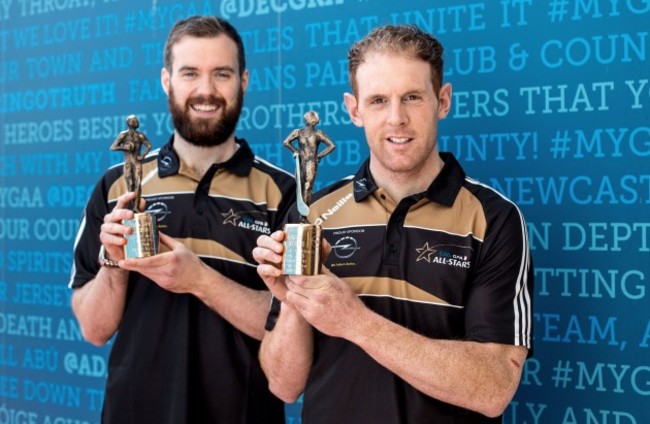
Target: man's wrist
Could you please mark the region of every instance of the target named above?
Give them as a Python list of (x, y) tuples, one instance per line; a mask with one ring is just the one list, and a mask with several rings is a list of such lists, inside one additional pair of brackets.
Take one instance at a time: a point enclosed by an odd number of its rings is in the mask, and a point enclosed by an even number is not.
[(102, 244), (100, 248), (98, 259), (100, 265), (104, 267), (111, 268), (119, 268), (119, 264), (117, 260), (114, 260), (107, 257), (104, 245)]

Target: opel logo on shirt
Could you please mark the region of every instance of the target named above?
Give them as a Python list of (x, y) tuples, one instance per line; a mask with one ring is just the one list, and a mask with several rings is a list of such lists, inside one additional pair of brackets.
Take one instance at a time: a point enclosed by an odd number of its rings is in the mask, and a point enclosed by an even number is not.
[(166, 204), (162, 202), (156, 202), (151, 204), (151, 205), (147, 207), (147, 211), (153, 213), (156, 217), (157, 222), (161, 222), (171, 213), (168, 208)]
[(355, 238), (346, 236), (339, 239), (332, 247), (333, 250), (336, 256), (341, 259), (345, 259), (349, 258), (354, 255), (355, 252), (360, 249)]

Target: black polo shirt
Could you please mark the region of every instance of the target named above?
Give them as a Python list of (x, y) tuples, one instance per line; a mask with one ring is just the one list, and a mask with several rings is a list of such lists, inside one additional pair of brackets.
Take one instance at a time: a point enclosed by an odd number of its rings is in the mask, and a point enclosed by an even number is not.
[[(354, 177), (346, 179), (315, 195), (310, 210), (310, 222), (319, 223), (332, 247), (326, 266), (350, 285), (369, 308), (389, 319), (421, 335), (436, 339), (468, 340), (526, 346), (531, 349), (531, 311), (533, 272), (523, 216), (515, 205), (494, 190), (467, 177), (455, 158), (449, 154), (441, 154), (446, 165), (425, 192), (410, 196), (396, 203), (374, 182), (367, 161)], [(305, 423), (425, 423), (446, 422), (479, 423), (500, 421), (434, 399), (420, 392), (376, 362), (357, 346), (343, 339), (330, 337), (315, 331), (314, 360), (304, 395), (303, 419)], [(272, 328), (278, 308), (273, 307), (266, 328)]]
[[(103, 422), (122, 423), (284, 423), (284, 405), (268, 391), (267, 381), (257, 361), (259, 342), (243, 334), (192, 295), (170, 293), (137, 273), (131, 273), (124, 314), (110, 354), (103, 415)], [(142, 193), (148, 209), (156, 214), (160, 231), (186, 244), (208, 265), (243, 285), (258, 290), (267, 289), (258, 275), (252, 253), (258, 237), (278, 229), (288, 206), (295, 198), (295, 184), (291, 175), (255, 156), (244, 139), (238, 139), (239, 149), (228, 162), (213, 165), (204, 176), (198, 176), (180, 160), (170, 143), (147, 157), (143, 164)], [(117, 197), (127, 191), (121, 164), (110, 169), (98, 183), (85, 209), (74, 251), (74, 267), (69, 287), (79, 288), (93, 278), (99, 269), (97, 258), (100, 245), (98, 236), (103, 218), (114, 207)]]

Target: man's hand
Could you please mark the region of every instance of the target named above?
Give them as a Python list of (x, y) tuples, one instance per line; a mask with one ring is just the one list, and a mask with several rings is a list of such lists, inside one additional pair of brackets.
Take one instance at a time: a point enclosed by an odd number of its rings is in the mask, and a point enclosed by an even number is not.
[(134, 219), (134, 212), (125, 207), (135, 199), (136, 194), (133, 192), (129, 192), (118, 197), (117, 202), (113, 210), (104, 217), (104, 222), (101, 226), (101, 231), (99, 236), (101, 241), (104, 246), (107, 256), (115, 260), (119, 260), (124, 258), (124, 246), (126, 242), (125, 236), (132, 233), (133, 229), (122, 224), (123, 219)]
[(349, 285), (323, 266), (323, 273), (315, 276), (290, 276), (287, 280), (288, 291), (285, 301), (295, 309), (314, 327), (323, 333), (335, 337), (341, 337), (345, 338), (353, 331), (358, 328), (358, 324), (368, 310)]
[(253, 257), (259, 264), (257, 268), (258, 273), (271, 292), (278, 300), (282, 301), (286, 298), (287, 290), (285, 281), (286, 277), (282, 273), (281, 267), (282, 265), (284, 247), (283, 242), (287, 235), (282, 231), (277, 231), (269, 236), (265, 235), (260, 236), (257, 241), (257, 246), (253, 251)]
[(198, 256), (182, 243), (163, 233), (159, 233), (160, 244), (168, 249), (168, 250), (149, 257), (141, 258), (128, 258), (120, 261), (120, 267), (131, 271), (135, 271), (150, 279), (164, 289), (176, 293), (195, 293), (201, 284), (205, 283), (207, 279), (202, 277), (208, 268)]
[[(354, 327), (363, 312), (367, 309), (347, 283), (322, 266), (322, 274), (314, 276), (284, 276), (281, 271), (282, 255), (284, 247), (282, 243), (286, 235), (283, 231), (278, 231), (268, 236), (259, 236), (257, 246), (253, 251), (253, 255), (258, 264), (258, 273), (276, 298), (295, 309), (312, 325), (323, 333), (333, 336), (341, 336)], [(323, 239), (322, 251), (323, 264), (331, 251), (331, 247), (327, 241)]]

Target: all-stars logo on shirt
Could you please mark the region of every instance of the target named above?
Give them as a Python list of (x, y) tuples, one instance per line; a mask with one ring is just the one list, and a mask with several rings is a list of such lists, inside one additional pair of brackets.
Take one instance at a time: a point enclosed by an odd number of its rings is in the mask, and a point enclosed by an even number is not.
[(253, 218), (254, 213), (246, 212), (235, 212), (232, 208), (226, 213), (220, 213), (224, 218), (223, 225), (229, 224), (239, 228), (242, 228), (264, 234), (270, 234), (270, 228), (268, 222)]
[[(468, 256), (467, 249), (472, 250), (472, 249), (464, 246), (448, 245), (442, 245), (430, 246), (427, 241), (423, 246), (415, 249), (419, 255), (415, 261), (418, 262), (423, 260), (429, 263), (457, 267), (467, 269), (471, 266), (470, 256)], [(464, 254), (460, 252), (464, 250)]]
[(234, 226), (238, 225), (239, 214), (234, 212), (232, 208), (226, 213), (221, 213), (221, 214), (224, 218), (223, 224), (230, 224)]
[(426, 260), (429, 263), (431, 263), (431, 255), (435, 253), (436, 253), (437, 250), (433, 247), (429, 247), (428, 242), (425, 242), (424, 246), (415, 250), (419, 253), (418, 259), (417, 257), (416, 263), (422, 260)]

